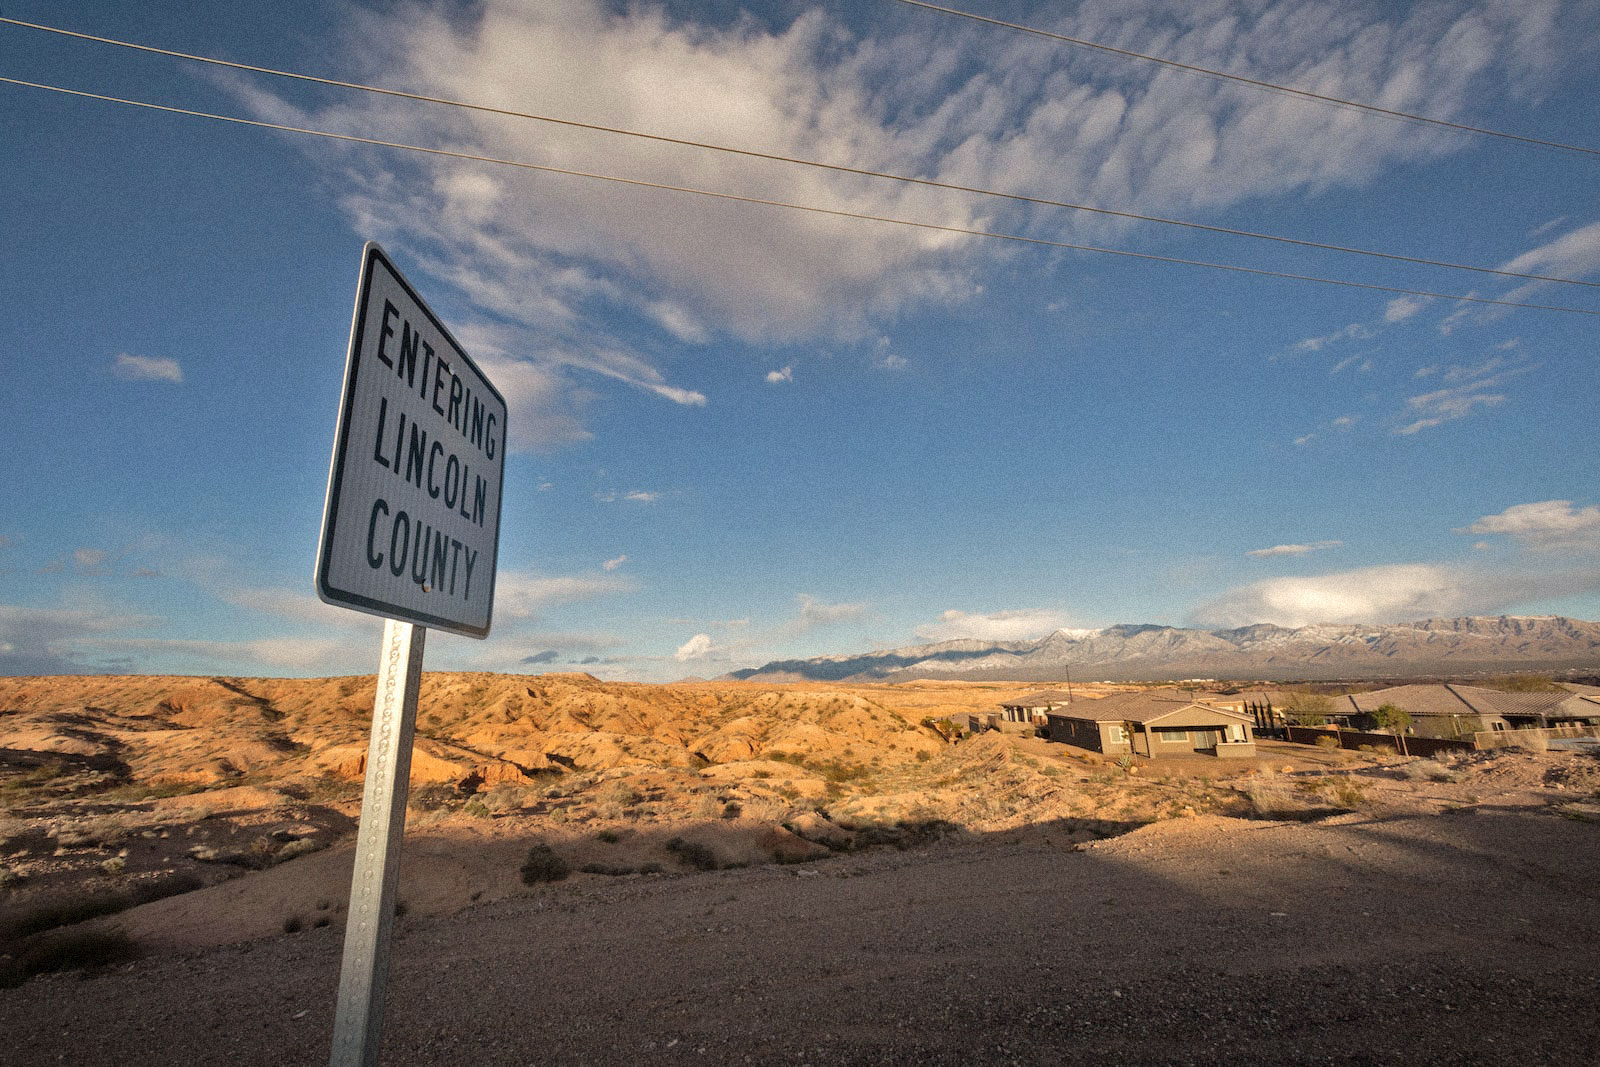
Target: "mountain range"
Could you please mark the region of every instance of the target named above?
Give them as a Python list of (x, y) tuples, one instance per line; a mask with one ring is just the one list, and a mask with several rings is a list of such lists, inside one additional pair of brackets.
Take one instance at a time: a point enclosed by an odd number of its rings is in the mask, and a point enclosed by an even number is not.
[(1600, 623), (1557, 616), (1477, 616), (1379, 625), (1316, 624), (1295, 628), (1258, 624), (1232, 629), (1204, 630), (1155, 625), (1118, 625), (1096, 630), (1058, 630), (1037, 640), (1004, 642), (963, 639), (859, 654), (776, 661), (724, 675), (727, 680), (787, 681), (804, 680), (864, 682), (927, 679), (1042, 681), (1074, 677), (1086, 681), (1156, 681), (1203, 677), (1245, 680), (1378, 678), (1505, 671), (1550, 671), (1600, 668)]

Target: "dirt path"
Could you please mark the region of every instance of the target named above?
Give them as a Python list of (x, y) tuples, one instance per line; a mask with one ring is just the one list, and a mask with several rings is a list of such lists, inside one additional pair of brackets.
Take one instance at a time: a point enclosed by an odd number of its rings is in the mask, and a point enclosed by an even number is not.
[[(880, 1064), (1063, 1063), (1600, 1063), (1600, 825), (1533, 811), (1375, 819), (1352, 815), (1316, 825), (1242, 822), (1218, 818), (1173, 820), (1083, 849), (1003, 834), (905, 853), (883, 850), (802, 866), (562, 883), (445, 919), (404, 919), (393, 957), (385, 1064), (803, 1063)], [(52, 975), (0, 993), (0, 1024), (12, 1063), (272, 1065), (326, 1062), (340, 942), (331, 927), (175, 958), (151, 959), (89, 978)]]

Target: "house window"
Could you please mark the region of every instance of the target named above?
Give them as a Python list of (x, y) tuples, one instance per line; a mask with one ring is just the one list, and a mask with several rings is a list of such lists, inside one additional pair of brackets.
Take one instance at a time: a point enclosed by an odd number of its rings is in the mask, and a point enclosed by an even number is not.
[(1108, 727), (1109, 738), (1112, 743), (1125, 743), (1127, 739), (1123, 727), (1119, 725), (1112, 725)]
[(1183, 728), (1156, 728), (1154, 732), (1159, 742), (1166, 744), (1190, 744), (1189, 732)]
[(1492, 731), (1504, 731), (1506, 728), (1506, 723), (1502, 721), (1495, 721), (1491, 723)]

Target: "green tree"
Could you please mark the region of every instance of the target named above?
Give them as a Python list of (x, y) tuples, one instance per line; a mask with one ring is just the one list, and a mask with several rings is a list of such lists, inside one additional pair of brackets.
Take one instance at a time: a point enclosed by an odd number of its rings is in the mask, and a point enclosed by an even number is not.
[(1296, 691), (1289, 695), (1282, 710), (1289, 723), (1300, 726), (1312, 727), (1325, 725), (1334, 710), (1334, 701), (1325, 695), (1307, 691)]
[(1386, 702), (1369, 714), (1378, 730), (1396, 735), (1401, 751), (1406, 754), (1404, 735), (1412, 720), (1411, 714), (1403, 709), (1391, 703)]

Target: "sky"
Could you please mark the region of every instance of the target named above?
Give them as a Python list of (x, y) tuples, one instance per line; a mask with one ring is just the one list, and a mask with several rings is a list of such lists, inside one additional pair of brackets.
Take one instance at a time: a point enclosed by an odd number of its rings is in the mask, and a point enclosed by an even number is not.
[[(240, 63), (561, 119), (568, 125), (285, 79), (0, 23), (0, 76), (214, 114), (705, 192), (725, 198), (262, 128), (0, 83), (0, 295), (9, 494), (0, 515), (0, 673), (363, 674), (375, 671), (382, 620), (318, 600), (313, 573), (363, 243), (376, 240), (509, 401), (494, 621), (487, 640), (430, 633), (428, 670), (588, 671), (625, 682), (714, 675), (767, 662), (960, 638), (1014, 640), (1126, 622), (1212, 627), (1386, 622), (1471, 614), (1558, 614), (1600, 620), (1600, 434), (1595, 433), (1600, 284), (1600, 4), (1528, 1), (1397, 4), (1294, 0), (1074, 4), (970, 1), (971, 13), (1246, 78), (1587, 150), (1545, 146), (1386, 117), (888, 0), (827, 3), (311, 2), (242, 5), (6, 0), (3, 17)], [(1020, 196), (1566, 281), (1544, 281), (1332, 251), (1031, 202)], [(1007, 198), (570, 126), (581, 123), (999, 193)], [(1388, 287), (1358, 288), (1177, 263), (1173, 258)]]

